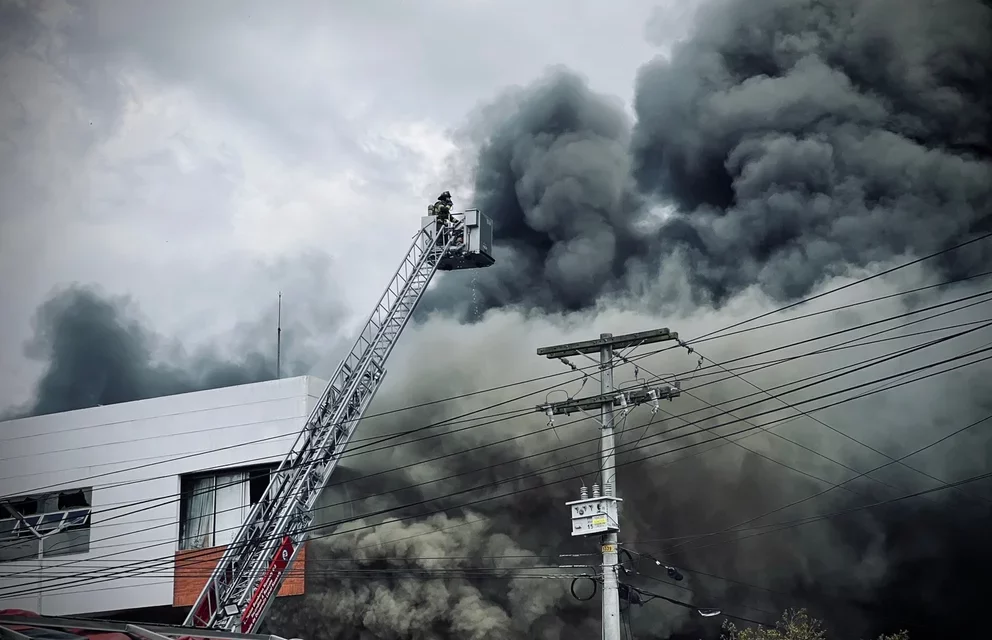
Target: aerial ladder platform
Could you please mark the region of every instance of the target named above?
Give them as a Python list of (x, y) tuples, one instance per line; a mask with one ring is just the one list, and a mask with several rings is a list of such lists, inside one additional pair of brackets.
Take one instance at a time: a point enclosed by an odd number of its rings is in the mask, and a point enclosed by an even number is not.
[(185, 626), (239, 633), (254, 633), (263, 620), (291, 565), (313, 527), (315, 503), (329, 481), (363, 415), (384, 380), (386, 362), (435, 272), (489, 267), (495, 262), (492, 249), (493, 221), (475, 208), (451, 215), (451, 219), (443, 224), (432, 215), (421, 218), (421, 228), (346, 357), (341, 361), (286, 457), (273, 473), (268, 487), (224, 552), (185, 621)]

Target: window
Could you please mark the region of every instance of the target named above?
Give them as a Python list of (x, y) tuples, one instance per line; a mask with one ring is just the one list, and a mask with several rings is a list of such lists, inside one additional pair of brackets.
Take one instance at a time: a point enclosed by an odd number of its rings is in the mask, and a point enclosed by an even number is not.
[(180, 549), (201, 549), (224, 545), (231, 542), (253, 506), (261, 500), (268, 486), (271, 472), (275, 469), (274, 464), (247, 468), (231, 469), (181, 477), (180, 518)]
[(17, 497), (0, 506), (0, 561), (22, 560), (42, 556), (54, 556), (89, 552), (92, 488), (84, 488)]

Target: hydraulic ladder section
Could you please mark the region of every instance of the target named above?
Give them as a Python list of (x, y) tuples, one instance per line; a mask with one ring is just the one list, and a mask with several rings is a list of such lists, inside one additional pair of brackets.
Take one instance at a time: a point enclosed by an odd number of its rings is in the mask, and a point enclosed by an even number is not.
[(479, 223), (461, 217), (455, 231), (450, 227), (439, 229), (432, 222), (422, 227), (350, 351), (338, 367), (287, 456), (273, 474), (265, 495), (252, 509), (233, 541), (229, 544), (187, 618), (186, 626), (245, 633), (254, 633), (283, 582), (284, 572), (292, 563), (313, 525), (313, 506), (327, 484), (356, 427), (383, 380), (385, 362), (414, 311), (434, 273), (451, 262), (453, 254), (463, 255), (467, 248), (464, 240)]

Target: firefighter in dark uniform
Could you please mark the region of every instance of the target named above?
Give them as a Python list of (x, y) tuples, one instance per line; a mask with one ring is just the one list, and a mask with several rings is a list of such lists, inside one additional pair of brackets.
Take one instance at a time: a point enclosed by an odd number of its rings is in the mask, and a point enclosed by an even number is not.
[(438, 197), (436, 202), (429, 206), (429, 215), (436, 217), (436, 231), (439, 245), (444, 245), (441, 230), (448, 226), (453, 220), (451, 214), (451, 210), (453, 203), (450, 192), (445, 191)]
[(437, 198), (437, 202), (433, 205), (434, 211), (434, 215), (436, 215), (439, 222), (446, 224), (451, 221), (451, 210), (453, 203), (450, 192), (445, 191)]

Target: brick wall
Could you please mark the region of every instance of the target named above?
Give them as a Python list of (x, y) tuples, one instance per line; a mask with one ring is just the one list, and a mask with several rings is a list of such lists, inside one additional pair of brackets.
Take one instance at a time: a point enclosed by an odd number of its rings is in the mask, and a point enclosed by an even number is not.
[[(208, 549), (180, 550), (175, 555), (174, 596), (173, 607), (192, 606), (195, 602), (224, 551), (226, 547), (222, 546)], [(285, 579), (278, 593), (278, 597), (284, 596), (303, 595), (305, 588), (306, 542), (287, 570)]]

